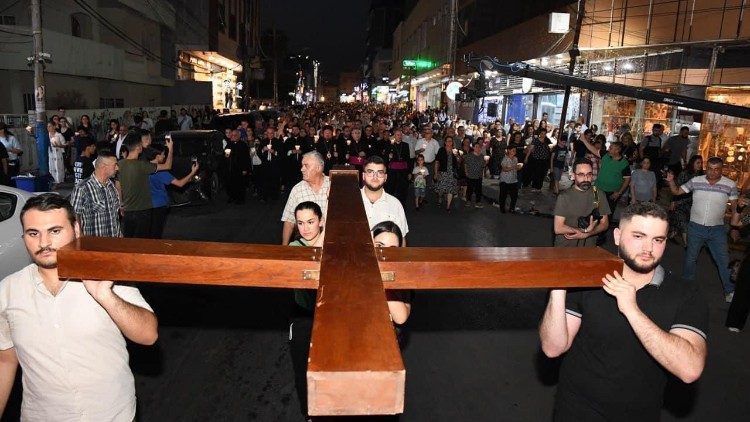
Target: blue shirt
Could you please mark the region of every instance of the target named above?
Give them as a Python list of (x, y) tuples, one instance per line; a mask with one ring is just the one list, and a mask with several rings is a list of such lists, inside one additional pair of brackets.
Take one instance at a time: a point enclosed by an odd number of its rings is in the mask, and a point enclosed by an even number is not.
[(168, 206), (169, 202), (166, 186), (170, 185), (175, 179), (170, 172), (165, 170), (166, 171), (158, 171), (149, 175), (149, 182), (153, 208), (163, 207)]

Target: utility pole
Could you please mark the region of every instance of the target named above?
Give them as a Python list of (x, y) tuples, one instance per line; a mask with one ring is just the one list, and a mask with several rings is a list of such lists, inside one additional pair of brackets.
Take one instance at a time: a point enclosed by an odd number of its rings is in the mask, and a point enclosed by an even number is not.
[(273, 95), (274, 105), (278, 105), (278, 75), (277, 77), (278, 70), (277, 49), (276, 30), (275, 23), (272, 30), (273, 42)]
[(47, 123), (45, 97), (44, 68), (45, 59), (50, 55), (43, 53), (42, 23), (41, 20), (41, 0), (31, 0), (31, 13), (33, 44), (34, 50), (31, 59), (34, 69), (35, 107), (36, 123), (35, 127), (37, 154), (39, 171), (39, 176), (49, 175), (49, 166), (48, 151), (50, 142), (46, 124)]
[[(569, 71), (570, 76), (574, 74), (578, 56), (580, 56), (579, 43), (581, 28), (585, 12), (585, 0), (578, 0), (576, 22), (574, 30), (574, 35), (572, 45), (569, 51), (570, 58)], [(565, 88), (563, 103), (561, 113), (561, 121), (559, 127), (561, 135), (565, 128), (567, 111), (571, 89), (571, 88), (568, 84)]]

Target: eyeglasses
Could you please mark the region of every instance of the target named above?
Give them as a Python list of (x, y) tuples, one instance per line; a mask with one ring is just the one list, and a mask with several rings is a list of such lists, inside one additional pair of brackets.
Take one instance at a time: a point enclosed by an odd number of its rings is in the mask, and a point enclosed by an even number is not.
[(381, 178), (385, 177), (385, 173), (386, 174), (385, 170), (375, 170), (369, 169), (364, 171), (365, 174), (369, 177), (374, 177)]

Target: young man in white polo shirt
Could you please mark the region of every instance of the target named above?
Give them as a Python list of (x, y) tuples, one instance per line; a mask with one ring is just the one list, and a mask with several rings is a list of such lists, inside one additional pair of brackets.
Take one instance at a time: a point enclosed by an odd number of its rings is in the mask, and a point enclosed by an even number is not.
[(157, 339), (157, 319), (137, 288), (115, 285), (110, 281), (69, 281), (58, 278), (56, 250), (77, 239), (80, 233), (72, 205), (58, 194), (46, 193), (30, 199), (21, 212), (24, 244), (35, 262), (0, 281), (0, 415), (2, 415), (14, 382), (19, 363), (23, 371), (23, 400), (21, 410), (21, 421), (106, 421), (129, 422), (134, 420), (136, 409), (134, 378), (130, 369), (125, 338), (139, 344), (152, 345)]
[(408, 227), (403, 207), (400, 201), (395, 197), (387, 193), (383, 188), (387, 179), (387, 168), (384, 160), (378, 156), (371, 156), (366, 163), (362, 174), (364, 186), (361, 190), (362, 198), (370, 229), (379, 223), (385, 221), (392, 221), (399, 227), (403, 235), (403, 242), (402, 246), (406, 246), (406, 236), (408, 232)]
[(695, 279), (696, 266), (699, 253), (703, 246), (707, 246), (718, 268), (721, 281), (723, 285), (726, 302), (731, 302), (734, 291), (734, 285), (731, 281), (728, 268), (729, 260), (726, 227), (724, 223), (727, 202), (731, 201), (731, 208), (735, 207), (738, 196), (738, 192), (735, 182), (722, 175), (723, 163), (722, 159), (718, 157), (710, 157), (707, 162), (706, 175), (695, 177), (680, 187), (676, 186), (673, 173), (668, 173), (667, 179), (671, 192), (675, 195), (693, 192), (693, 196), (687, 238), (687, 247), (683, 272), (683, 278), (690, 280)]

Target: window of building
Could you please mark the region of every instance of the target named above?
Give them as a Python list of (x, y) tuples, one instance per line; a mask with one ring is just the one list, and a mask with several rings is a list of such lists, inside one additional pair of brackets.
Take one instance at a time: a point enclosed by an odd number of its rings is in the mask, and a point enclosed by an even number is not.
[(120, 98), (101, 98), (100, 96), (99, 103), (99, 108), (123, 108), (124, 106), (124, 99)]
[(23, 98), (24, 110), (28, 111), (29, 110), (34, 110), (35, 108), (35, 101), (34, 97), (32, 93), (25, 93), (24, 95), (23, 93)]
[(92, 34), (92, 27), (91, 18), (87, 14), (81, 13), (74, 13), (70, 15), (71, 25), (71, 35), (76, 37), (89, 39), (93, 39)]
[(5, 25), (16, 25), (16, 20), (15, 16), (5, 15), (0, 18), (0, 24)]

